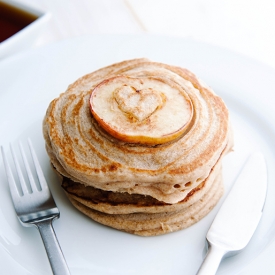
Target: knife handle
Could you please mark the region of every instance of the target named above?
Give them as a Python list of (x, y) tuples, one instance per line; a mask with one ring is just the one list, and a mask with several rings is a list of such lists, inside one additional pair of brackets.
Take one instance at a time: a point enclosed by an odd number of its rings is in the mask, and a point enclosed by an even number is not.
[(223, 257), (226, 253), (227, 251), (212, 244), (208, 243), (209, 244), (209, 248), (206, 256), (200, 268), (197, 273), (197, 275), (215, 275), (219, 266), (220, 263)]

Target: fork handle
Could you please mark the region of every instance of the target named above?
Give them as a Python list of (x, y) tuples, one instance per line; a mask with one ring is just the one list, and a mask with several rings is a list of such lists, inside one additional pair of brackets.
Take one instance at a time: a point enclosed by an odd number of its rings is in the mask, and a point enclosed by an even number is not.
[(54, 275), (70, 275), (70, 271), (69, 270), (63, 254), (52, 225), (53, 218), (52, 218), (41, 221), (35, 223), (35, 224), (39, 231), (44, 244), (51, 267)]

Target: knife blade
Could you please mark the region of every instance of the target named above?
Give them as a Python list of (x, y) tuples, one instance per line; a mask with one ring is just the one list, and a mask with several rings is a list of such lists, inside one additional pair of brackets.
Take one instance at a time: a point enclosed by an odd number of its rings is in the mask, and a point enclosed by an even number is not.
[(265, 160), (263, 154), (257, 151), (250, 156), (225, 200), (217, 214), (208, 232), (206, 237), (208, 245), (208, 252), (200, 268), (197, 273), (197, 275), (211, 275), (216, 273), (223, 257), (231, 253), (234, 254), (240, 252), (248, 244), (256, 229), (261, 218), (266, 196), (267, 188), (267, 170)]

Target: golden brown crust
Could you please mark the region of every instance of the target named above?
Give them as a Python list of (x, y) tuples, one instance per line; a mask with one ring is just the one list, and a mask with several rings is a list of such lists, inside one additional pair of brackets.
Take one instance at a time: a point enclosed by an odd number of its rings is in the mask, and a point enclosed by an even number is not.
[(86, 215), (98, 222), (120, 230), (143, 236), (159, 235), (185, 228), (200, 220), (216, 205), (223, 193), (222, 176), (222, 158), (233, 148), (233, 140), (228, 111), (222, 99), (218, 96), (189, 70), (143, 59), (133, 59), (114, 64), (83, 76), (69, 86), (66, 91), (50, 103), (43, 122), (43, 132), (49, 157), (55, 169), (63, 178), (62, 186), (73, 205)]
[(139, 194), (130, 194), (125, 192), (123, 193), (101, 190), (90, 186), (85, 186), (82, 184), (74, 182), (67, 178), (63, 178), (62, 182), (62, 186), (67, 194), (67, 196), (92, 209), (109, 214), (119, 214), (142, 213), (150, 213), (173, 212), (186, 208), (203, 197), (210, 190), (214, 193), (213, 183), (221, 173), (221, 161), (219, 161), (213, 168), (207, 179), (203, 181), (195, 188), (191, 190), (183, 200), (175, 204), (169, 204), (158, 200), (152, 197)]
[[(181, 200), (202, 181), (207, 178), (213, 166), (220, 157), (226, 146), (230, 150), (232, 143), (227, 109), (222, 100), (207, 87), (201, 83), (197, 77), (186, 69), (149, 61), (145, 59), (136, 59), (115, 64), (84, 76), (68, 87), (67, 91), (51, 102), (46, 114), (43, 127), (47, 150), (53, 164), (59, 173), (85, 185), (108, 191), (123, 192), (148, 195), (167, 203), (175, 203)], [(185, 90), (193, 104), (194, 112), (191, 126), (182, 137), (170, 143), (159, 146), (143, 146), (124, 143), (111, 136), (99, 126), (90, 113), (89, 102), (91, 90), (103, 80), (118, 75), (125, 75), (133, 77), (150, 77), (160, 79), (168, 85)]]
[(208, 192), (198, 201), (185, 208), (171, 212), (149, 213), (112, 214), (107, 214), (88, 207), (69, 196), (71, 202), (78, 210), (97, 222), (122, 231), (142, 236), (153, 236), (165, 234), (177, 231), (188, 227), (199, 221), (209, 213), (217, 203), (223, 194), (223, 186), (221, 178), (221, 174), (219, 174), (212, 186), (213, 192)]

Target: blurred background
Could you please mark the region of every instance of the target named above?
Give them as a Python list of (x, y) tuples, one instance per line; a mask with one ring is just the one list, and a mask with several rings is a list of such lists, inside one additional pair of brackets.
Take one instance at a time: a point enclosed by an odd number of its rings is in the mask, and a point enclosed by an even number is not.
[(73, 37), (90, 34), (137, 34), (144, 33), (183, 37), (188, 37), (232, 50), (263, 62), (275, 68), (275, 2), (271, 0), (194, 0), (190, 1), (182, 0), (17, 0), (15, 1), (50, 13), (51, 17), (45, 30), (40, 35), (33, 46), (39, 47), (52, 42)]

